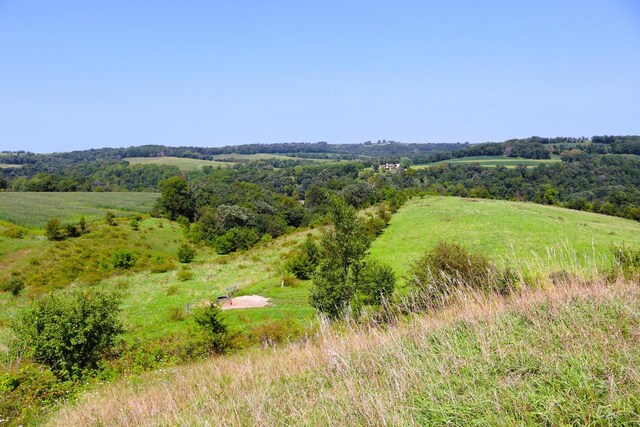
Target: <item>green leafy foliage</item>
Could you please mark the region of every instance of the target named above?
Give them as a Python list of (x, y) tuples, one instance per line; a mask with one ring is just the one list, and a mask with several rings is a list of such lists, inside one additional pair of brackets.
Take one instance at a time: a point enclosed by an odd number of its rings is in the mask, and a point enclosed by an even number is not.
[(12, 275), (0, 288), (0, 290), (4, 291), (9, 292), (15, 297), (19, 295), (25, 287), (24, 280), (21, 276), (17, 275)]
[(123, 330), (118, 318), (120, 299), (117, 295), (98, 291), (74, 291), (72, 292), (47, 295), (35, 301), (20, 313), (13, 328), (15, 333), (29, 349), (34, 360), (48, 366), (56, 375), (66, 378), (81, 376), (86, 368), (94, 368), (105, 352), (113, 346), (115, 337)]
[(139, 256), (138, 254), (130, 250), (123, 248), (115, 250), (112, 256), (112, 262), (113, 268), (118, 269), (130, 269), (135, 266)]
[(193, 317), (195, 324), (199, 327), (201, 331), (207, 338), (208, 344), (211, 350), (217, 354), (221, 354), (225, 352), (230, 348), (231, 340), (227, 327), (223, 321), (222, 317), (222, 313), (218, 306), (212, 303), (210, 303), (203, 306), (193, 309)]
[(372, 239), (365, 220), (358, 215), (357, 211), (343, 200), (335, 197), (332, 201), (329, 213), (332, 224), (322, 235), (320, 240), (319, 267), (313, 278), (313, 285), (310, 297), (311, 305), (331, 319), (336, 319), (343, 315), (350, 306), (358, 310), (363, 304), (378, 304), (392, 293), (395, 283), (395, 276), (390, 268), (376, 263), (367, 264), (363, 261)]
[(196, 252), (194, 247), (186, 243), (179, 246), (177, 253), (178, 260), (182, 263), (190, 263), (195, 258)]
[(299, 279), (304, 280), (310, 279), (317, 268), (320, 258), (320, 249), (312, 236), (307, 236), (303, 243), (291, 254), (285, 265), (286, 270)]

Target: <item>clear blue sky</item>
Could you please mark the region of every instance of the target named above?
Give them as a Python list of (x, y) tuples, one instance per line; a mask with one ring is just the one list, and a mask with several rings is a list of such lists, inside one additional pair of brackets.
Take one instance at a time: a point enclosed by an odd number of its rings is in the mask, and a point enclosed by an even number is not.
[(232, 144), (326, 140), (335, 143), (388, 139), (410, 142), (479, 142), (529, 136), (591, 136), (595, 134), (640, 134), (640, 4), (637, 0), (435, 1), (374, 0), (272, 1), (56, 1), (0, 0), (0, 149), (45, 152), (101, 147), (151, 144), (216, 146)]

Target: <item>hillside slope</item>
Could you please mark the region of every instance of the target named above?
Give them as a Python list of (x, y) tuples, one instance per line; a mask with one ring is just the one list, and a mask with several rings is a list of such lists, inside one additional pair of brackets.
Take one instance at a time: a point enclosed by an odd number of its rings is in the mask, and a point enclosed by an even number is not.
[(373, 258), (391, 264), (400, 277), (406, 275), (409, 264), (440, 241), (451, 241), (459, 243), (471, 251), (483, 253), (498, 263), (506, 264), (513, 258), (534, 263), (536, 269), (566, 268), (576, 263), (584, 265), (592, 263), (606, 263), (611, 245), (640, 246), (640, 223), (633, 221), (603, 215), (529, 203), (450, 197), (426, 197), (409, 201), (394, 215), (388, 227), (372, 245), (370, 252)]
[(487, 297), (471, 294), (450, 308), (391, 328), (349, 329), (344, 334), (325, 329), (315, 342), (273, 350), (261, 350), (124, 380), (84, 395), (77, 404), (68, 406), (51, 417), (51, 425), (379, 425), (585, 425), (590, 424), (631, 425), (640, 421), (640, 288), (634, 283), (573, 282), (542, 290), (528, 290), (513, 298)]

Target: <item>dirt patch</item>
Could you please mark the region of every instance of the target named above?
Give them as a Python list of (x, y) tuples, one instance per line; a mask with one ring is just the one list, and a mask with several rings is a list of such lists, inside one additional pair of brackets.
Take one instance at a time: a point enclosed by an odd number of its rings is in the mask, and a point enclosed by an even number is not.
[(255, 295), (248, 296), (241, 296), (232, 298), (226, 301), (220, 306), (222, 310), (237, 309), (251, 308), (255, 308), (264, 307), (268, 305), (269, 299), (261, 296)]

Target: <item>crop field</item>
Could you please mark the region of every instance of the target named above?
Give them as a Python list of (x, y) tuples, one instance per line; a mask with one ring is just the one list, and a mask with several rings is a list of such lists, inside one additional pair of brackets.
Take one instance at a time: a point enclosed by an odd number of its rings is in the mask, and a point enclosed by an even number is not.
[(514, 168), (519, 165), (532, 166), (537, 166), (543, 164), (550, 164), (560, 162), (559, 157), (555, 156), (550, 159), (528, 159), (515, 157), (491, 156), (475, 156), (473, 157), (456, 158), (434, 163), (417, 165), (411, 166), (415, 169), (422, 169), (438, 165), (443, 163), (456, 164), (461, 164), (476, 163), (484, 167), (492, 167), (503, 166), (509, 168)]
[(410, 201), (394, 215), (388, 227), (373, 244), (370, 251), (372, 257), (391, 264), (400, 277), (406, 276), (409, 264), (439, 241), (457, 242), (473, 252), (479, 252), (504, 265), (514, 258), (537, 264), (535, 268), (567, 268), (576, 263), (581, 264), (597, 261), (607, 262), (611, 245), (625, 245), (640, 248), (640, 223), (629, 220), (597, 214), (529, 203), (447, 197), (427, 197)]
[(67, 193), (59, 192), (52, 193), (38, 192), (0, 192), (0, 220), (6, 221), (23, 226), (40, 228), (44, 226), (48, 219), (57, 218), (63, 222), (76, 222), (83, 216), (88, 221), (104, 218), (107, 211), (111, 211), (117, 216), (127, 216), (150, 211), (159, 195), (155, 193), (130, 192), (84, 192)]
[(204, 166), (221, 167), (229, 167), (235, 164), (232, 162), (224, 162), (212, 160), (205, 160), (188, 158), (174, 157), (166, 156), (168, 157), (132, 157), (123, 159), (132, 165), (141, 164), (150, 164), (175, 166), (184, 171), (190, 171), (197, 170)]
[(301, 157), (295, 157), (290, 155), (280, 154), (263, 153), (249, 154), (237, 154), (233, 153), (231, 154), (223, 154), (214, 156), (215, 159), (220, 160), (245, 160), (249, 161), (262, 160), (274, 159), (283, 160), (305, 160), (309, 161), (318, 162), (335, 161), (335, 159), (312, 159)]

